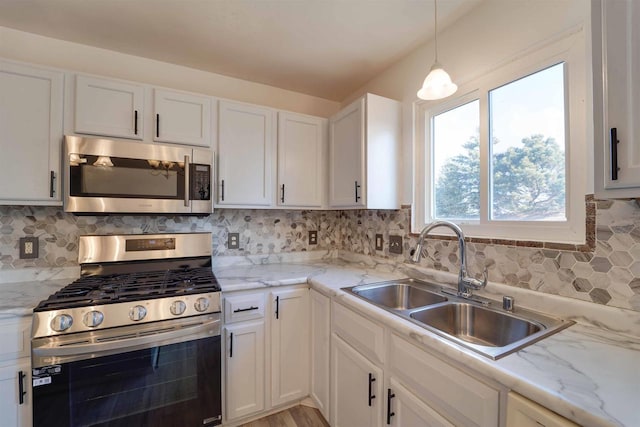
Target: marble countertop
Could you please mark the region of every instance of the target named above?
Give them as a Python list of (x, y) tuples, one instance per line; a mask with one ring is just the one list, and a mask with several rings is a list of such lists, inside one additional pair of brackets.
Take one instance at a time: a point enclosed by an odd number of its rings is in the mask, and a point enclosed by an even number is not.
[[(467, 367), (584, 426), (640, 426), (640, 411), (635, 407), (640, 400), (640, 313), (507, 287), (509, 292), (516, 295), (517, 303), (528, 308), (576, 320), (577, 324), (526, 348), (496, 361), (471, 352), (429, 331), (340, 290), (344, 287), (408, 277), (427, 279), (449, 284), (455, 282), (455, 275), (409, 268), (405, 265), (361, 256), (341, 256), (338, 260), (334, 256), (294, 259), (295, 263), (287, 263), (286, 259), (273, 260), (227, 257), (223, 260), (214, 260), (214, 270), (224, 292), (229, 292), (307, 283), (313, 288), (362, 313), (385, 324), (415, 343), (435, 351), (455, 365)], [(0, 318), (28, 316), (38, 303), (79, 275), (77, 268), (35, 273), (23, 272), (9, 276), (0, 274)], [(484, 295), (496, 299), (504, 292), (504, 286), (490, 283)]]
[[(535, 295), (531, 298), (532, 308), (552, 314), (565, 313), (564, 317), (580, 322), (541, 341), (496, 361), (471, 352), (429, 331), (340, 290), (343, 287), (420, 275), (391, 263), (336, 259), (292, 264), (255, 264), (214, 266), (214, 270), (224, 292), (306, 283), (320, 292), (383, 323), (417, 344), (435, 351), (452, 363), (469, 368), (584, 426), (640, 426), (640, 411), (635, 407), (640, 400), (640, 337), (625, 333), (640, 326), (640, 313), (631, 312), (603, 307), (559, 297), (548, 298)], [(526, 296), (520, 292), (516, 300), (523, 305)], [(540, 306), (553, 309), (556, 313), (540, 310)], [(494, 289), (486, 292), (486, 296), (501, 292)], [(584, 304), (588, 304), (587, 310), (595, 314), (586, 313)]]

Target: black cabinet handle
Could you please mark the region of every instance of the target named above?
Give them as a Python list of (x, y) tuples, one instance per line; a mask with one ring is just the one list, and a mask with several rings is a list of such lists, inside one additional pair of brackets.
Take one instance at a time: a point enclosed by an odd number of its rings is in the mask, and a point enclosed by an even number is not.
[(230, 342), (229, 357), (232, 358), (233, 356), (233, 333), (230, 333)]
[(391, 400), (395, 397), (395, 393), (394, 395), (389, 387), (387, 395), (387, 425), (391, 425), (391, 417), (395, 416), (395, 412), (391, 412)]
[(254, 310), (258, 310), (260, 308), (258, 307), (252, 306), (248, 308), (238, 309), (234, 310), (233, 313), (245, 312)]
[(18, 376), (19, 399), (19, 405), (25, 404), (24, 403), (24, 397), (26, 393), (24, 385), (24, 379), (26, 376), (26, 374), (22, 372), (24, 371), (19, 371)]
[(279, 319), (279, 296), (277, 296), (276, 299), (276, 312), (275, 310), (276, 319)]
[(223, 178), (221, 181), (221, 201), (224, 201), (224, 196), (225, 182)]
[(50, 171), (50, 197), (53, 198), (55, 193), (55, 180), (56, 178), (55, 173), (54, 171)]
[(358, 185), (358, 181), (355, 181), (355, 202), (357, 203), (361, 198), (362, 197), (358, 195), (358, 190), (360, 187), (360, 185)]
[(620, 169), (618, 166), (618, 151), (617, 146), (619, 142), (617, 135), (617, 128), (610, 128), (610, 139), (611, 161), (611, 180), (616, 181), (618, 178), (618, 172)]
[(134, 134), (137, 135), (138, 133), (138, 110), (134, 110)]
[(160, 118), (159, 114), (156, 114), (156, 137), (159, 137), (159, 128), (160, 128), (159, 124)]
[(373, 373), (369, 373), (369, 377), (368, 394), (368, 406), (371, 407), (372, 405), (372, 400), (376, 398), (376, 396), (372, 394), (373, 390), (373, 383), (377, 380), (373, 377)]
[(281, 203), (284, 203), (285, 201), (285, 184), (282, 184), (282, 190)]

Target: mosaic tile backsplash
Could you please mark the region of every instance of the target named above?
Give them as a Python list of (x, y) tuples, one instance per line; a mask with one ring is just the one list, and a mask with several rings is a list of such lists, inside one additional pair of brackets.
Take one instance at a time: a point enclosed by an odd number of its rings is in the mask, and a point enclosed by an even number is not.
[[(396, 211), (374, 210), (326, 211), (240, 210), (232, 209), (219, 210), (207, 217), (177, 216), (74, 216), (54, 207), (17, 207), (1, 206), (0, 211), (0, 269), (18, 269), (32, 267), (57, 267), (77, 265), (78, 235), (89, 234), (209, 231), (213, 236), (213, 251), (216, 256), (291, 252), (338, 249), (387, 258), (400, 262), (408, 262), (410, 249), (416, 246), (418, 236), (410, 235), (410, 209), (405, 208)], [(480, 243), (468, 243), (468, 271), (479, 276), (484, 266), (488, 268), (490, 281), (585, 300), (590, 302), (640, 311), (640, 208), (635, 201), (598, 201), (596, 213), (596, 243), (594, 253)], [(446, 240), (428, 240), (421, 262), (423, 266), (443, 271), (458, 272), (458, 242)], [(18, 239), (25, 236), (38, 236), (40, 245), (39, 259), (22, 261), (18, 256)], [(388, 252), (389, 235), (403, 236), (404, 253), (399, 256)], [(240, 233), (240, 250), (229, 250), (226, 246), (228, 232)], [(308, 230), (318, 230), (318, 245), (308, 245)], [(382, 234), (385, 242), (383, 251), (375, 251), (375, 234)]]

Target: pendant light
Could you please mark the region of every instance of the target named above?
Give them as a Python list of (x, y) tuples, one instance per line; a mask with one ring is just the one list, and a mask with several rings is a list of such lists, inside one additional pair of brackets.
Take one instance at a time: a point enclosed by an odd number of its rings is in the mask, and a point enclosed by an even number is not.
[(435, 100), (445, 98), (451, 95), (457, 91), (457, 85), (452, 82), (450, 77), (438, 62), (437, 31), (437, 0), (434, 0), (434, 32), (435, 54), (435, 61), (424, 81), (422, 87), (417, 93), (418, 98), (425, 100)]

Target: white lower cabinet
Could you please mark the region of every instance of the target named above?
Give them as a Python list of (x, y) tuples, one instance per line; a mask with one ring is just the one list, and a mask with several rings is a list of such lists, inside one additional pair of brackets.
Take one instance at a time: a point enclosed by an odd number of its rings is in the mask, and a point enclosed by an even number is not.
[(30, 427), (32, 423), (32, 409), (30, 363), (30, 359), (25, 358), (20, 360), (18, 364), (13, 364), (0, 367), (0, 411), (3, 427)]
[(306, 397), (309, 393), (309, 288), (298, 289), (282, 290), (271, 292), (272, 315), (271, 322), (271, 402), (273, 407)]
[(32, 407), (30, 345), (31, 317), (0, 322), (0, 341), (2, 345), (0, 349), (0, 426), (5, 427), (30, 427), (32, 423)]
[(246, 322), (225, 326), (226, 338), (226, 367), (225, 371), (226, 377), (225, 387), (226, 395), (226, 418), (230, 420), (257, 413), (265, 409), (265, 362), (264, 351), (265, 347), (264, 332), (264, 321)]
[(506, 427), (538, 427), (542, 426), (549, 427), (577, 427), (578, 425), (540, 405), (525, 398), (514, 392), (510, 392), (507, 401), (507, 418)]
[(225, 412), (224, 416), (225, 424), (236, 425), (258, 416), (263, 412), (302, 400), (309, 395), (309, 362), (310, 358), (309, 309), (309, 288), (305, 285), (301, 286), (284, 287), (274, 291), (243, 291), (224, 294), (223, 299), (225, 326), (225, 340), (224, 344), (225, 358)]
[(499, 390), (492, 387), (445, 362), (395, 334), (391, 333), (388, 340), (389, 364), (389, 373), (440, 414), (455, 425), (485, 427), (494, 427), (499, 425)]
[(333, 301), (331, 315), (332, 326), (331, 356), (331, 423), (333, 427), (350, 426), (371, 426), (392, 425), (400, 427), (423, 426), (459, 426), (496, 427), (500, 425), (500, 391), (438, 358), (396, 334), (390, 329), (340, 304)]
[(330, 338), (331, 334), (330, 315), (330, 298), (314, 290), (310, 290), (310, 298), (311, 360), (310, 358), (311, 370), (310, 396), (326, 420), (329, 419), (330, 373)]
[(366, 426), (371, 427), (382, 426), (383, 376), (383, 369), (370, 361), (342, 339), (336, 334), (332, 334), (331, 361), (331, 426), (336, 427), (343, 427)]
[(454, 425), (425, 403), (405, 387), (401, 385), (399, 381), (392, 377), (389, 382), (389, 386), (385, 394), (386, 400), (386, 406), (385, 413), (387, 425), (402, 427), (454, 427)]

